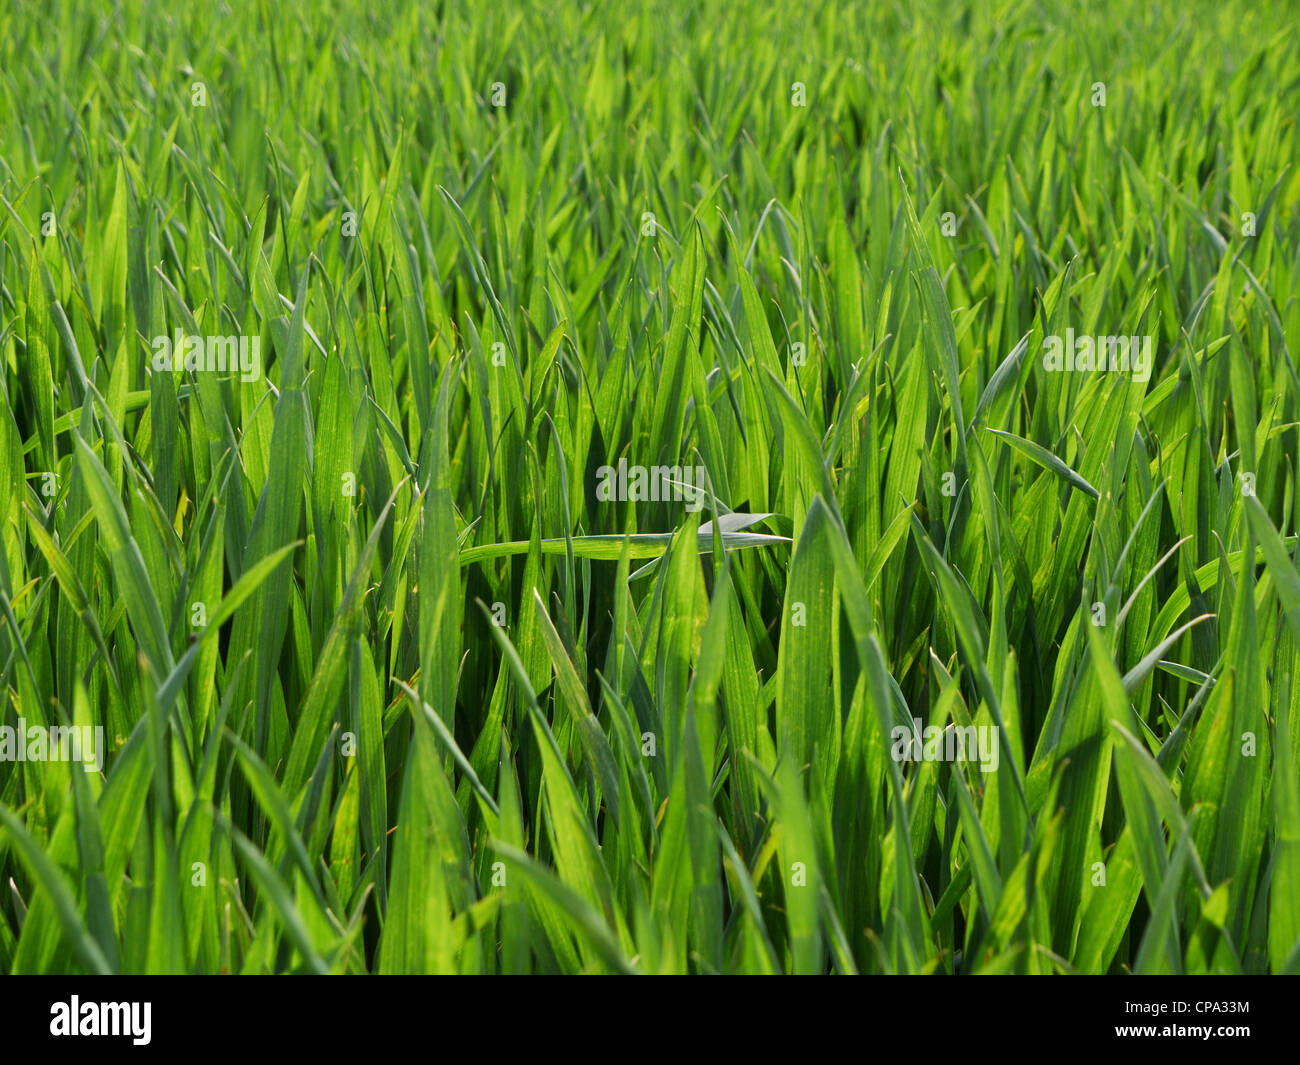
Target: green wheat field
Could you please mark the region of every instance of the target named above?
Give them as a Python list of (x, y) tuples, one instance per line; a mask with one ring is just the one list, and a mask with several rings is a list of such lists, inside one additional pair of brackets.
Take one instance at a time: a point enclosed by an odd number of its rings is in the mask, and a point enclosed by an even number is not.
[(0, 971), (16, 973), (1300, 973), (1300, 378), (1300, 13), (1291, 0), (754, 2), (734, 0), (111, 3), (15, 0), (0, 11)]

